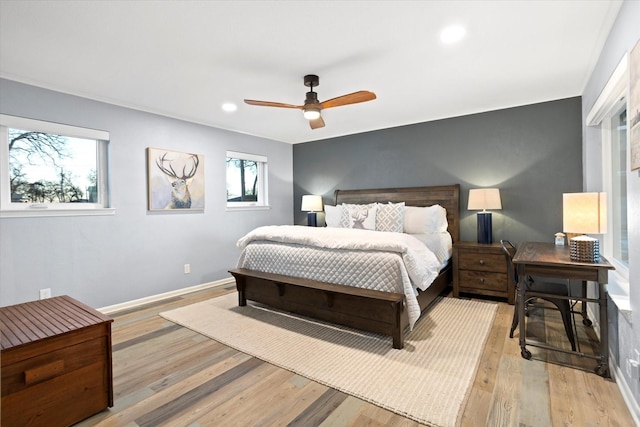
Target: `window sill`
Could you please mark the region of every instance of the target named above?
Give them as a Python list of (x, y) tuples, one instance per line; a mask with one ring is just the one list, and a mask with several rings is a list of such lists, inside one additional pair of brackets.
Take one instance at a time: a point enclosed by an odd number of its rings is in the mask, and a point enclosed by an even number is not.
[(116, 209), (114, 208), (98, 208), (94, 209), (47, 209), (25, 210), (6, 210), (0, 211), (0, 218), (17, 218), (40, 217), (58, 217), (81, 216), (96, 216), (115, 215)]
[(628, 295), (613, 294), (610, 293), (608, 294), (610, 298), (615, 304), (618, 309), (618, 310), (631, 313), (631, 306), (630, 299)]
[(271, 208), (270, 206), (266, 205), (249, 205), (247, 206), (227, 206), (225, 210), (229, 212), (232, 211), (242, 211), (261, 210), (270, 210)]
[(629, 283), (628, 278), (621, 274), (620, 270), (609, 271), (609, 282), (607, 285), (607, 293), (621, 314), (630, 320), (631, 316), (631, 304), (629, 292)]

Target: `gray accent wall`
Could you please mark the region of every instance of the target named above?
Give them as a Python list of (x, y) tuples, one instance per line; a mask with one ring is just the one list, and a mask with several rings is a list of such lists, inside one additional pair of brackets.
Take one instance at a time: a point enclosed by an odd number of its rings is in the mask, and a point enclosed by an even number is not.
[[(67, 294), (94, 307), (103, 307), (228, 278), (227, 269), (235, 266), (239, 254), (235, 242), (254, 227), (272, 224), (291, 224), (293, 207), (292, 162), (292, 145), (227, 131), (107, 104), (5, 80), (0, 80), (0, 113), (102, 130), (110, 131), (110, 193), (115, 215), (88, 217), (0, 218), (0, 306), (38, 299), (40, 289), (51, 288), (53, 296)], [(197, 213), (147, 211), (146, 147), (159, 148), (203, 154), (206, 180), (205, 211)], [(269, 210), (226, 211), (226, 149), (267, 156), (269, 164)], [(184, 275), (183, 266), (189, 263), (191, 274)]]
[(582, 191), (581, 97), (575, 97), (554, 101), (376, 131), (295, 145), (293, 149), (294, 167), (294, 214), (296, 224), (306, 224), (306, 214), (300, 211), (302, 194), (321, 194), (325, 204), (332, 204), (334, 189), (380, 188), (461, 184), (461, 240), (476, 241), (476, 211), (466, 210), (469, 188), (496, 187), (500, 189), (503, 209), (492, 213), (494, 242), (506, 238), (517, 244), (528, 240), (553, 242), (554, 234), (562, 230), (562, 193)]

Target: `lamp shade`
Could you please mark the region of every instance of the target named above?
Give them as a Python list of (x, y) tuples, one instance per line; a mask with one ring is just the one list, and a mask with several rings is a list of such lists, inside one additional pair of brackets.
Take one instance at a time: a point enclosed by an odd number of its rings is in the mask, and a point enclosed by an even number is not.
[(322, 211), (322, 197), (319, 195), (303, 195), (302, 200), (301, 210), (309, 212), (317, 212)]
[(598, 192), (590, 193), (563, 193), (563, 232), (568, 233), (591, 234), (601, 234), (605, 233), (607, 229), (606, 206), (606, 193)]
[(502, 209), (500, 194), (499, 189), (495, 188), (486, 188), (484, 189), (470, 189), (469, 191), (468, 210), (484, 210), (488, 209), (497, 210)]

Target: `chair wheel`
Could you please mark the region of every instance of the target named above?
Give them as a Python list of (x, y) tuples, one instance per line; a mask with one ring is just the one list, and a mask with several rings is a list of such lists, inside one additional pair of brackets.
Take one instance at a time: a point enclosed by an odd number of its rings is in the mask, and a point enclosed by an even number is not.
[(526, 359), (528, 360), (531, 359), (531, 352), (529, 351), (525, 348), (524, 347), (521, 351), (521, 356)]
[(583, 319), (583, 324), (588, 327), (592, 326), (592, 321), (590, 319), (586, 318)]

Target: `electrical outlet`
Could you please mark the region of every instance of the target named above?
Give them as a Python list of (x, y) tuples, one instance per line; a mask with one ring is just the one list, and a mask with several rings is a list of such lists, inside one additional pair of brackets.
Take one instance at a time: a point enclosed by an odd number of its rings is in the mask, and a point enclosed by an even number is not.
[(627, 373), (631, 379), (640, 381), (640, 364), (636, 361), (631, 359), (627, 359)]
[(190, 264), (184, 264), (184, 272), (185, 276), (186, 274), (190, 274)]
[(47, 289), (41, 289), (39, 292), (40, 300), (44, 299), (51, 298), (51, 289), (49, 288), (45, 288)]
[(627, 358), (626, 368), (626, 372), (628, 376), (632, 379), (640, 381), (640, 352), (636, 349), (634, 349), (634, 353), (635, 359), (631, 358)]

